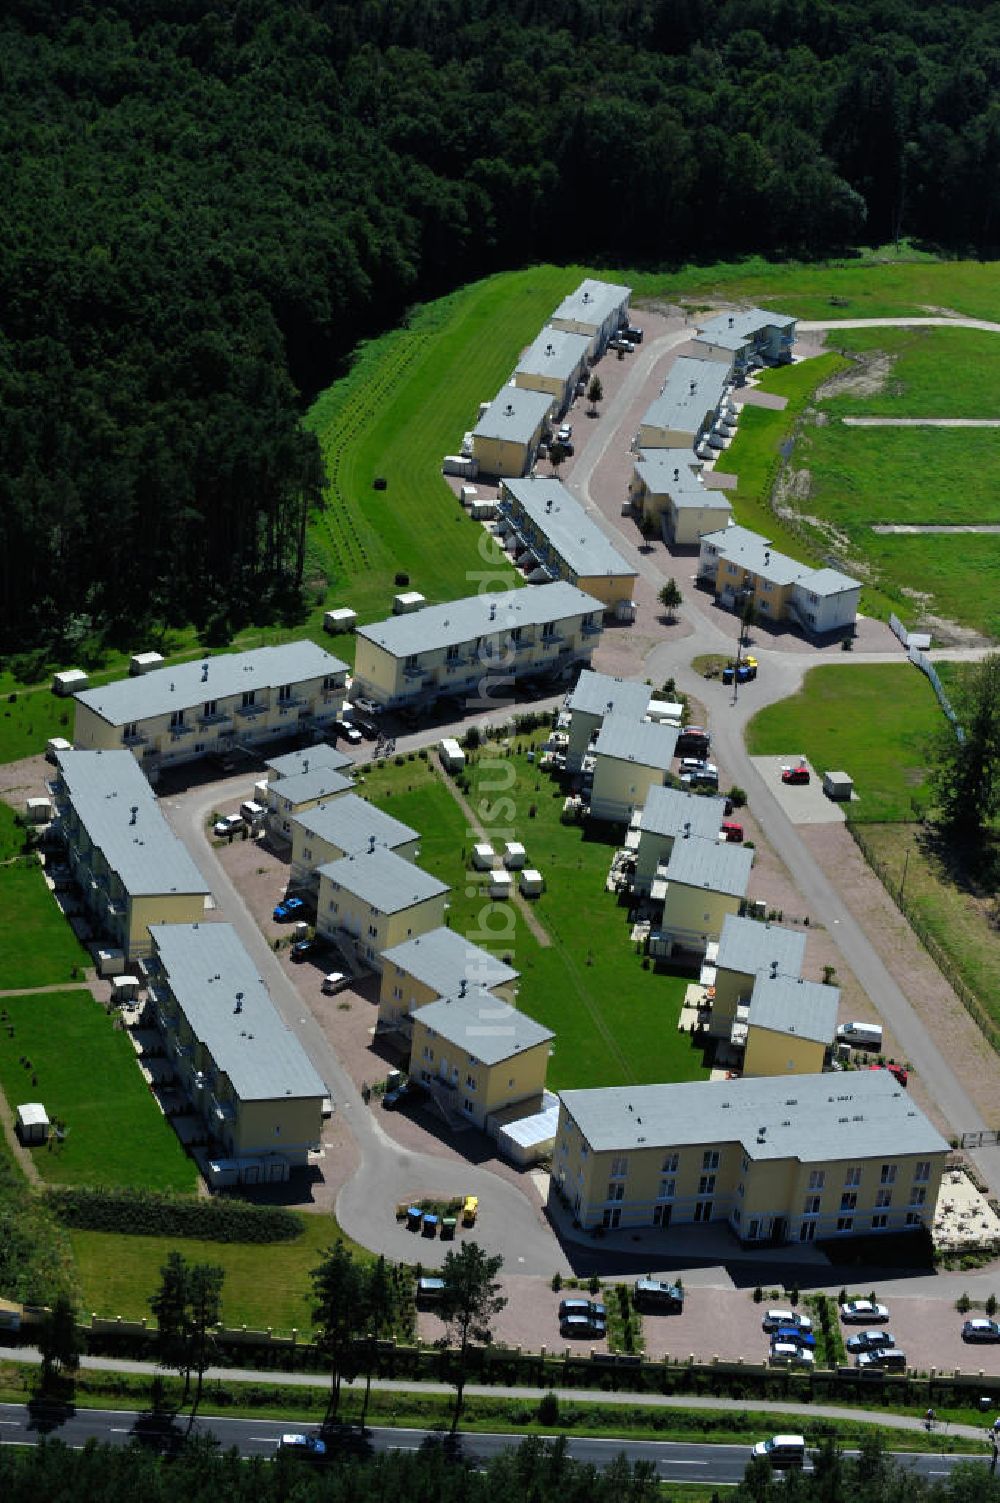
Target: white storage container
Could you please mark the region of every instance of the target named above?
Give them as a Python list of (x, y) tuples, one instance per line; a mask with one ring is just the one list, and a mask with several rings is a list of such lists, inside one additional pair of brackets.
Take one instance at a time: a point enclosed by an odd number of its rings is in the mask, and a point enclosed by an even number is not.
[(61, 696), (66, 696), (74, 694), (87, 688), (89, 684), (89, 676), (85, 671), (78, 669), (71, 669), (58, 672), (54, 675), (52, 686), (52, 692)]
[(499, 870), (491, 873), (489, 885), (489, 898), (496, 900), (504, 900), (511, 896), (513, 889), (513, 877), (509, 872)]
[(485, 843), (478, 843), (473, 847), (472, 856), (472, 861), (475, 868), (481, 870), (492, 870), (495, 863), (495, 854), (491, 844)]
[(519, 874), (519, 887), (523, 896), (538, 896), (543, 892), (544, 882), (541, 872), (536, 869), (526, 868)]
[(526, 867), (526, 850), (522, 843), (515, 841), (507, 841), (504, 846), (503, 863), (508, 870), (516, 870)]
[(164, 661), (163, 655), (153, 650), (135, 654), (130, 658), (129, 675), (134, 676), (139, 676), (161, 666)]
[(324, 616), (324, 630), (329, 633), (340, 633), (353, 631), (357, 624), (358, 616), (355, 610), (345, 607), (325, 611)]

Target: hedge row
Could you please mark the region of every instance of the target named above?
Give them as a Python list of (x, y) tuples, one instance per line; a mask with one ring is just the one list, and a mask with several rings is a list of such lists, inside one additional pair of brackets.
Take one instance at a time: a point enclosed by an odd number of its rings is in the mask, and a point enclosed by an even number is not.
[(302, 1232), (297, 1215), (283, 1208), (260, 1206), (236, 1199), (220, 1198), (202, 1200), (137, 1189), (53, 1188), (46, 1198), (60, 1221), (73, 1228), (136, 1235), (153, 1235), (203, 1239), (222, 1242), (267, 1243), (295, 1240)]

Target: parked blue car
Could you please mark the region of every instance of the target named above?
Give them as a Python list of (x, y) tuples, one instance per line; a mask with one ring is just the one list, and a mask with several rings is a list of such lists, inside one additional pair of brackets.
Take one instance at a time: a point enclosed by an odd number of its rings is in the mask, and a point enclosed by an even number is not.
[(303, 899), (296, 897), (290, 897), (281, 902), (273, 909), (273, 919), (277, 922), (283, 922), (294, 918), (302, 913), (305, 905)]
[(809, 1349), (816, 1348), (816, 1339), (813, 1333), (801, 1330), (797, 1327), (789, 1327), (785, 1326), (778, 1329), (772, 1336), (772, 1342), (792, 1342)]

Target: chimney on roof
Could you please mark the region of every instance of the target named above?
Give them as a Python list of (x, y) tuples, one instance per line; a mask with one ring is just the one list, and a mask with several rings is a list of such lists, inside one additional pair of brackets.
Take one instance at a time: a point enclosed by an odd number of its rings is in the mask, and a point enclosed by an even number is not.
[(729, 316), (728, 322), (728, 326), (731, 330), (734, 326), (735, 321), (733, 316)]
[(138, 806), (133, 805), (131, 808), (131, 812), (130, 825), (133, 826), (136, 824), (138, 811)]
[(771, 961), (771, 979), (776, 979), (778, 974), (778, 962), (776, 959)]
[(770, 561), (770, 548), (765, 549), (764, 556), (764, 561), (765, 565), (768, 565)]
[(175, 689), (175, 685), (173, 681), (171, 681), (170, 686), (170, 692), (174, 692)]
[(209, 669), (209, 665), (207, 661), (202, 664), (202, 683), (207, 682)]
[(694, 394), (697, 389), (697, 380), (691, 380), (690, 385), (690, 394)]
[(691, 831), (691, 825), (690, 821), (685, 821), (683, 828), (683, 833), (685, 838), (689, 838)]
[(494, 621), (496, 618), (496, 604), (491, 602), (490, 611), (490, 615), (489, 617), (490, 621)]
[(372, 833), (369, 837), (369, 854), (374, 853), (376, 845), (376, 836)]
[(467, 990), (467, 980), (463, 977), (460, 981), (459, 990), (459, 997), (465, 997)]
[(514, 412), (514, 408), (512, 403), (508, 402), (505, 408), (505, 414), (508, 416), (512, 416)]
[(243, 992), (236, 992), (234, 1013), (239, 1014), (242, 1012)]
[(304, 758), (302, 768), (303, 773), (308, 773), (309, 767), (309, 762), (308, 758)]
[(554, 354), (554, 346), (550, 343), (546, 345), (545, 352), (548, 357)]
[(673, 474), (673, 478), (675, 482), (679, 480), (679, 468), (675, 467)]
[(546, 512), (549, 513), (552, 511), (553, 502), (551, 497), (546, 500)]

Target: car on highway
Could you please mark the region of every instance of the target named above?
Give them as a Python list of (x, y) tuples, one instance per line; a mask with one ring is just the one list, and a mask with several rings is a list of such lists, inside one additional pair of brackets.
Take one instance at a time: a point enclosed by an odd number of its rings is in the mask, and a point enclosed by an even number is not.
[(317, 1436), (296, 1432), (282, 1434), (278, 1441), (276, 1454), (282, 1453), (296, 1455), (308, 1460), (325, 1459), (327, 1452), (326, 1443)]
[(770, 1332), (776, 1331), (781, 1328), (794, 1326), (800, 1331), (812, 1331), (812, 1322), (810, 1318), (790, 1309), (780, 1308), (770, 1308), (765, 1311), (762, 1321), (763, 1331)]
[(815, 1361), (815, 1354), (796, 1341), (776, 1341), (772, 1342), (769, 1362), (774, 1366), (812, 1366)]
[(810, 783), (810, 773), (808, 767), (801, 763), (795, 766), (784, 766), (781, 771), (781, 780), (784, 785), (804, 785)]
[(841, 1303), (839, 1307), (840, 1318), (844, 1323), (857, 1324), (888, 1321), (889, 1317), (889, 1311), (887, 1307), (870, 1299), (858, 1299)]
[(232, 813), (219, 819), (213, 826), (213, 834), (219, 838), (227, 837), (235, 834), (244, 828), (245, 822), (242, 815), (238, 813)]
[(806, 1444), (803, 1436), (792, 1434), (780, 1434), (755, 1444), (752, 1449), (752, 1457), (765, 1461), (775, 1467), (804, 1466), (806, 1457)]
[(273, 911), (273, 918), (275, 922), (287, 922), (303, 915), (305, 906), (303, 898), (293, 896), (285, 898), (276, 905)]
[(874, 1351), (886, 1347), (894, 1347), (896, 1343), (893, 1335), (884, 1329), (872, 1329), (857, 1333), (848, 1337), (845, 1342), (845, 1348), (852, 1355), (868, 1351)]
[(993, 1343), (1000, 1342), (1000, 1322), (993, 1319), (983, 1318), (974, 1318), (965, 1321), (962, 1328), (962, 1337), (963, 1341), (974, 1343)]

